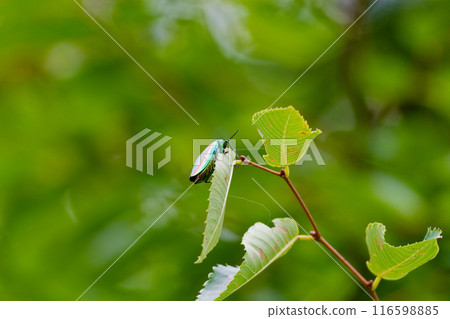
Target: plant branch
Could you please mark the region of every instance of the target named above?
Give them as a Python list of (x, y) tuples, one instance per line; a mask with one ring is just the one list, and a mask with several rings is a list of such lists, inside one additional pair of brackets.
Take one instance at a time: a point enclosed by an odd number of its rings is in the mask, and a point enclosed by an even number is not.
[(317, 226), (311, 214), (294, 186), (286, 175), (284, 169), (281, 170), (281, 175), (280, 175), (286, 182), (292, 191), (302, 207), (305, 213), (314, 229), (314, 235), (312, 235), (315, 239), (316, 240), (320, 239), (321, 235)]
[(317, 240), (321, 243), (331, 252), (357, 277), (360, 282), (364, 284), (364, 286), (368, 287), (369, 286), (369, 282), (349, 263), (339, 252), (322, 237), (321, 237)]
[(243, 163), (246, 163), (253, 166), (258, 168), (275, 175), (280, 176), (281, 176), (281, 173), (267, 168), (253, 162), (252, 162), (249, 160), (244, 156), (240, 156), (241, 159)]
[(306, 205), (303, 201), (301, 197), (295, 187), (290, 180), (286, 173), (284, 169), (279, 172), (269, 169), (257, 164), (250, 161), (244, 156), (240, 156), (242, 161), (265, 171), (278, 176), (284, 179), (297, 199), (301, 206), (314, 229), (315, 230), (310, 232), (310, 233), (314, 240), (320, 243), (327, 249), (344, 264), (363, 285), (374, 300), (378, 301), (380, 300), (375, 291), (372, 290), (373, 281), (371, 280), (369, 281), (362, 276), (333, 246), (326, 241), (319, 231), (318, 227), (313, 218)]

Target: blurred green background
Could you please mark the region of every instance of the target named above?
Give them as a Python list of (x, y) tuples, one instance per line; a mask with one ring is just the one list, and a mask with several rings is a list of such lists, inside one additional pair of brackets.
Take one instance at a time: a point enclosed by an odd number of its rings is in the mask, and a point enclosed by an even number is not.
[[(192, 167), (192, 140), (196, 138), (226, 138), (239, 128), (238, 138), (248, 138), (255, 144), (259, 136), (250, 121), (254, 113), (268, 106), (370, 5), (369, 1), (346, 0), (326, 1), (266, 0), (262, 1), (198, 0), (79, 0), (125, 49), (176, 98), (201, 125), (196, 125), (72, 0), (56, 1), (4, 0), (0, 1), (0, 298), (6, 300), (75, 300), (190, 184), (188, 177)], [(364, 239), (366, 225), (372, 221), (386, 224), (388, 243), (399, 245), (422, 240), (429, 225), (444, 229), (438, 257), (398, 282), (382, 281), (378, 290), (381, 300), (449, 300), (450, 245), (446, 238), (450, 232), (450, 59), (450, 3), (446, 0), (380, 1), (318, 61), (274, 106), (295, 106), (314, 128), (324, 131), (315, 141), (327, 165), (319, 167), (313, 160), (291, 168), (292, 178), (326, 238), (367, 277), (373, 278), (364, 264), (368, 257)], [(200, 252), (209, 185), (194, 185), (86, 294), (81, 300), (194, 300), (212, 268), (217, 263), (239, 265), (244, 252), (239, 239), (257, 220), (270, 225), (270, 220), (286, 215), (252, 182), (252, 177), (268, 189), (303, 226), (311, 228), (283, 181), (250, 167), (238, 167), (233, 178), (221, 242), (201, 265), (193, 265)], [(366, 296), (328, 256), (314, 244), (298, 243), (290, 252), (230, 299), (235, 300), (369, 300)], [(172, 161), (151, 176), (125, 166), (125, 141), (146, 127), (171, 137)]]

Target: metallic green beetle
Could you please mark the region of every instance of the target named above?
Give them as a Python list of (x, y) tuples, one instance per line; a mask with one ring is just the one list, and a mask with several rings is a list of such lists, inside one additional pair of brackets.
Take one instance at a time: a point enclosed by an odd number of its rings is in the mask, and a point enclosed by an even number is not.
[(214, 171), (216, 159), (218, 154), (224, 153), (226, 148), (229, 146), (229, 142), (231, 139), (238, 131), (237, 131), (227, 140), (217, 140), (212, 143), (200, 154), (195, 163), (189, 178), (195, 184), (203, 182), (208, 183), (210, 182), (210, 179)]

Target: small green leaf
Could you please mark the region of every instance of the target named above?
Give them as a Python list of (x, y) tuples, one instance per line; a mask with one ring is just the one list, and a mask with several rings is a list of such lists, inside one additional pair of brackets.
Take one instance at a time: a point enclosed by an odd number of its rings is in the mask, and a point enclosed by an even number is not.
[(213, 272), (209, 274), (207, 283), (206, 281), (203, 288), (200, 292), (200, 294), (197, 299), (197, 301), (210, 301), (216, 299), (226, 288), (233, 279), (236, 274), (239, 270), (239, 267), (219, 265), (214, 267), (213, 268)]
[[(424, 264), (436, 256), (439, 250), (437, 242), (437, 238), (441, 238), (441, 230), (436, 228), (432, 229), (430, 227), (423, 241), (408, 245), (395, 247), (386, 243), (384, 236), (386, 228), (382, 223), (370, 223), (366, 230), (366, 241), (371, 259), (366, 263), (370, 271), (377, 276), (377, 284), (381, 279), (392, 280), (397, 280), (407, 275), (408, 273)], [(377, 287), (375, 286), (373, 290)]]
[(261, 111), (253, 115), (252, 122), (257, 128), (262, 138), (265, 139), (264, 144), (267, 153), (264, 157), (265, 161), (270, 165), (276, 167), (284, 167), (295, 163), (300, 160), (307, 150), (309, 145), (314, 138), (322, 132), (318, 128), (315, 132), (309, 128), (308, 124), (296, 109), (291, 106), (284, 108), (276, 108)]
[(246, 251), (242, 265), (238, 268), (230, 266), (220, 266), (213, 268), (214, 272), (209, 275), (209, 280), (205, 283), (205, 287), (201, 290), (197, 300), (222, 300), (250, 281), (270, 265), (274, 261), (285, 254), (292, 246), (296, 240), (312, 238), (309, 236), (302, 236), (298, 235), (298, 228), (296, 222), (289, 218), (282, 218), (273, 220), (275, 227), (271, 228), (259, 222), (252, 226), (245, 234), (242, 241)]
[(201, 253), (198, 259), (195, 263), (201, 263), (206, 257), (209, 252), (215, 247), (219, 240), (223, 224), (226, 204), (234, 166), (234, 160), (236, 156), (235, 152), (231, 149), (226, 149), (225, 154), (218, 154), (216, 161), (210, 189), (209, 204), (205, 230)]

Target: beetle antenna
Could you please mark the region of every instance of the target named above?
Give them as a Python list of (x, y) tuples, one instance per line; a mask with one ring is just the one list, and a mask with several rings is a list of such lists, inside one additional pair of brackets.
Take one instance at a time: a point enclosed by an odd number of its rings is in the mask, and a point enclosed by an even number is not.
[(240, 130), (238, 130), (225, 142), (227, 142), (229, 147), (234, 150), (234, 151), (237, 155), (237, 151), (233, 148), (229, 142), (238, 132)]
[(238, 132), (240, 130), (237, 130), (228, 140), (228, 141), (232, 139)]

